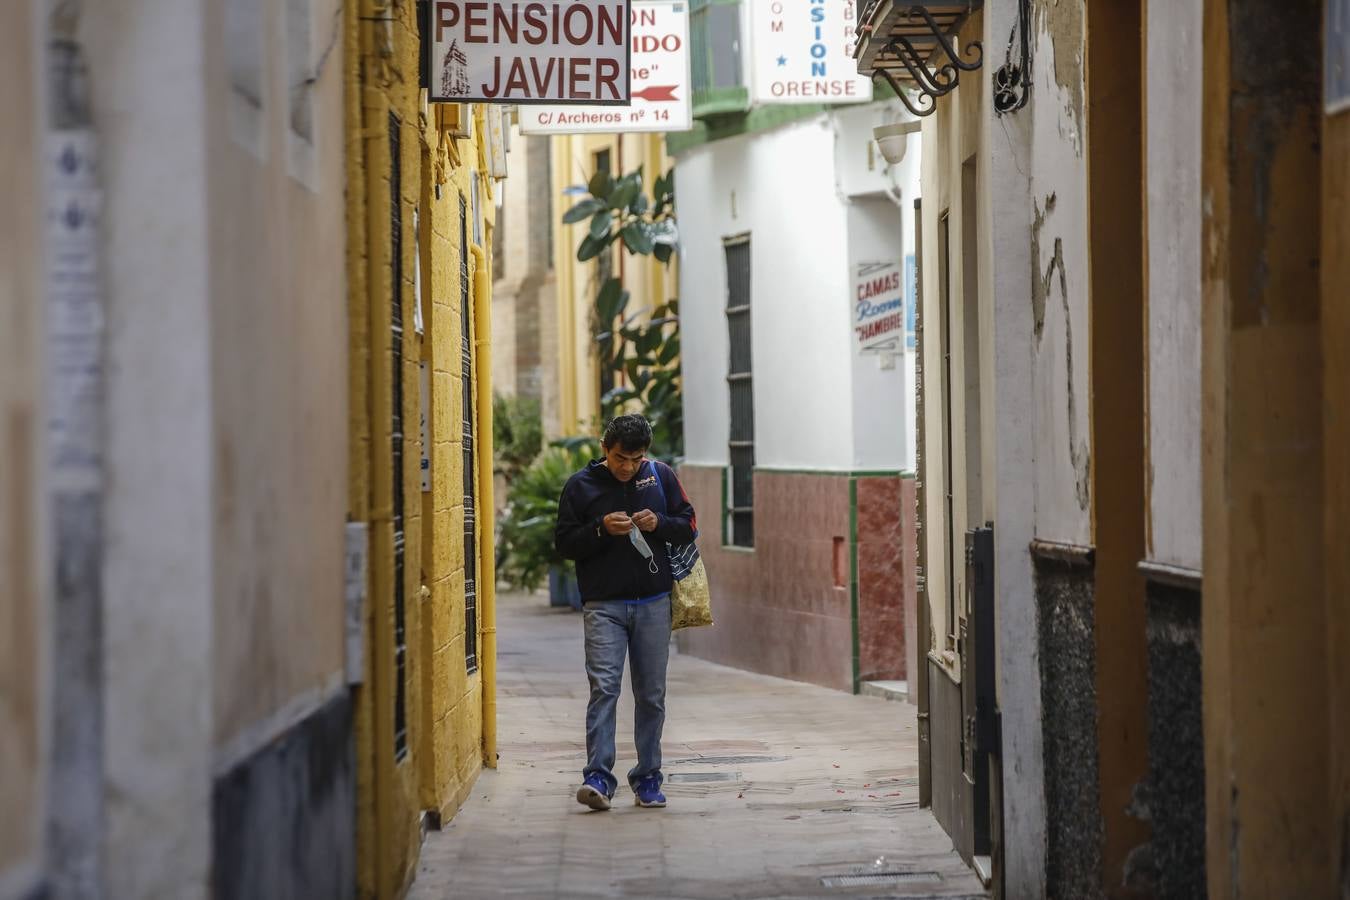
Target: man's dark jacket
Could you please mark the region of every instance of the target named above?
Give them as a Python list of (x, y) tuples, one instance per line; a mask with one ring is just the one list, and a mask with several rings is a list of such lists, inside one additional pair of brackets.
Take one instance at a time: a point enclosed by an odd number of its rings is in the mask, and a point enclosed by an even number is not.
[[(640, 600), (671, 591), (673, 582), (666, 543), (687, 544), (697, 536), (695, 513), (673, 470), (663, 463), (648, 460), (628, 483), (615, 479), (603, 460), (594, 461), (569, 479), (561, 495), (554, 543), (561, 556), (575, 561), (581, 600)], [(628, 535), (611, 536), (601, 522), (606, 514), (622, 511), (630, 515), (647, 508), (658, 515), (656, 530), (642, 533), (652, 551), (657, 571), (653, 574), (649, 563), (632, 543)]]

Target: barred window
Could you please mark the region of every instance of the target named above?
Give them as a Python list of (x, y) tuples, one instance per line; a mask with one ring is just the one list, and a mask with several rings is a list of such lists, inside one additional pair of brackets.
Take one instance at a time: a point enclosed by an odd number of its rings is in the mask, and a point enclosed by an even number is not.
[(464, 536), (465, 653), (466, 672), (472, 673), (477, 670), (476, 566), (477, 560), (476, 519), (475, 442), (473, 389), (473, 356), (471, 339), (472, 327), (469, 259), (468, 205), (461, 194), (459, 207), (460, 227), (460, 276), (462, 423)]
[(393, 547), (394, 635), (395, 685), (394, 728), (395, 757), (400, 760), (407, 755), (407, 659), (405, 589), (403, 382), (403, 335), (402, 217), (400, 120), (392, 112), (388, 119), (390, 162), (391, 359), (391, 458)]
[(728, 382), (730, 407), (728, 519), (728, 544), (741, 547), (754, 547), (753, 493), (754, 449), (754, 408), (752, 367), (750, 238), (745, 236), (726, 241), (724, 248), (727, 279), (727, 318), (729, 337), (729, 353)]
[(696, 116), (745, 108), (746, 88), (742, 74), (740, 3), (736, 0), (692, 0), (690, 7), (690, 60), (693, 102)]

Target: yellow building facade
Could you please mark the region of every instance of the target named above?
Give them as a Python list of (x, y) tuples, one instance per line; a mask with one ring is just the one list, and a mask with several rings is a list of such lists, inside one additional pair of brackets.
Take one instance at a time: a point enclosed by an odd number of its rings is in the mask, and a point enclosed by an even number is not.
[(349, 589), (364, 593), (359, 628), (349, 621), (348, 641), (359, 648), (361, 683), (356, 692), (358, 897), (400, 897), (414, 875), (423, 830), (451, 819), (484, 766), (495, 766), (492, 461), (489, 324), (494, 193), (487, 125), (498, 108), (429, 105), (418, 86), (419, 38), (415, 3), (392, 0), (363, 0), (345, 7), (350, 390)]
[[(624, 288), (630, 292), (629, 312), (648, 310), (677, 296), (677, 265), (674, 257), (668, 266), (650, 256), (630, 255), (617, 241), (609, 253), (582, 263), (576, 256), (587, 222), (570, 225), (559, 224), (554, 233), (554, 258), (556, 262), (558, 417), (563, 435), (594, 433), (599, 424), (602, 389), (591, 318), (594, 299), (605, 279), (614, 275), (622, 278)], [(605, 168), (616, 178), (642, 166), (645, 192), (650, 196), (655, 179), (671, 168), (663, 134), (627, 134), (560, 135), (552, 138), (551, 163), (557, 221), (580, 197), (562, 194), (568, 186), (586, 184), (594, 173)]]

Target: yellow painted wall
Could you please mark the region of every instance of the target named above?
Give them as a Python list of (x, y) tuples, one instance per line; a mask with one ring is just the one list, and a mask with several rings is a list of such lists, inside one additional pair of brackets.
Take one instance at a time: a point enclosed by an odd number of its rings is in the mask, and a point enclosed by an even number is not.
[[(399, 897), (416, 869), (423, 813), (431, 813), (430, 823), (448, 820), (464, 800), (484, 762), (484, 709), (491, 696), (491, 671), (481, 629), (492, 591), (478, 588), (479, 671), (466, 671), (464, 462), (461, 300), (461, 258), (468, 263), (471, 346), (473, 313), (491, 303), (490, 290), (473, 288), (479, 262), (460, 248), (460, 201), (466, 206), (468, 241), (474, 243), (474, 175), (477, 171), (483, 266), (489, 266), (494, 204), (482, 138), (484, 109), (474, 111), (473, 138), (454, 138), (460, 107), (425, 106), (417, 85), (418, 41), (414, 4), (364, 0), (345, 11), (347, 56), (348, 244), (351, 386), (349, 520), (370, 523), (370, 560), (366, 604), (365, 681), (355, 694), (358, 767), (358, 885), (360, 897)], [(394, 363), (391, 339), (391, 112), (398, 118), (401, 227), (402, 400), (404, 446), (401, 472), (392, 472), (391, 441)], [(396, 695), (393, 478), (403, 483), (405, 550), (403, 587), (406, 649), (406, 755), (395, 756), (394, 721)], [(421, 362), (427, 365), (427, 429), (433, 489), (423, 493), (420, 474)], [(475, 467), (479, 498), (490, 481), (491, 435), (486, 422), (476, 428)], [(493, 555), (489, 518), (476, 537), (480, 573)], [(423, 333), (416, 333), (414, 309), (417, 262), (421, 273)], [(473, 347), (476, 374), (488, 360), (486, 345)]]
[[(654, 179), (671, 168), (663, 134), (625, 134), (621, 135), (570, 135), (553, 137), (552, 168), (556, 224), (554, 231), (558, 325), (556, 333), (560, 424), (565, 435), (595, 432), (599, 415), (599, 377), (589, 314), (600, 285), (595, 261), (579, 262), (575, 253), (584, 235), (585, 223), (561, 225), (562, 214), (582, 198), (562, 195), (567, 186), (586, 183), (596, 170), (596, 155), (608, 149), (612, 174), (616, 177), (643, 166), (645, 191), (650, 196)], [(614, 246), (613, 275), (622, 275), (625, 288), (631, 292), (629, 311), (648, 310), (677, 295), (677, 265), (673, 259), (668, 267), (650, 256), (629, 255), (618, 241)]]
[(38, 586), (38, 550), (34, 530), (38, 468), (36, 445), (39, 422), (36, 340), (40, 313), (41, 256), (38, 251), (39, 193), (37, 189), (39, 120), (32, 4), (23, 1), (10, 8), (0, 40), (0, 120), (10, 124), (10, 139), (0, 143), (0, 196), (7, 197), (5, 213), (0, 218), (0, 334), (0, 508), (0, 686), (0, 804), (0, 892), (29, 888), (41, 868), (42, 824), (40, 739), (43, 624)]

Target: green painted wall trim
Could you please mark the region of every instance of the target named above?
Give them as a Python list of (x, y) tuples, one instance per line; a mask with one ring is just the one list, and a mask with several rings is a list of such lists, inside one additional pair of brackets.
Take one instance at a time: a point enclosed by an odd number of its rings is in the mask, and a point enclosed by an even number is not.
[(693, 115), (700, 120), (706, 120), (712, 117), (743, 116), (749, 108), (748, 90), (743, 86), (724, 88), (711, 88), (693, 91)]
[(852, 691), (855, 695), (860, 693), (861, 682), (860, 675), (859, 591), (857, 478), (850, 478), (849, 487), (849, 544), (850, 566), (850, 600), (852, 643)]
[[(707, 119), (696, 119), (693, 128), (686, 132), (670, 133), (666, 135), (667, 153), (672, 156), (711, 142), (741, 135), (762, 132), (840, 107), (865, 104), (774, 104), (770, 105), (753, 105), (745, 112), (711, 116)], [(874, 81), (872, 103), (893, 99), (896, 95), (887, 83)]]
[(753, 134), (811, 117), (828, 109), (826, 105), (810, 104), (806, 105), (790, 105), (754, 106), (747, 112), (717, 116), (704, 120), (696, 120), (693, 129), (687, 132), (669, 133), (666, 137), (668, 155), (673, 156), (710, 142), (746, 134)]

